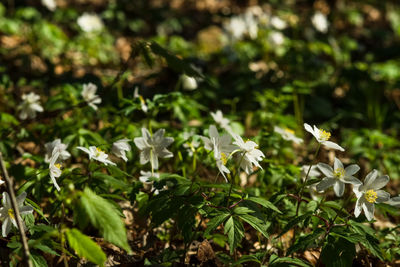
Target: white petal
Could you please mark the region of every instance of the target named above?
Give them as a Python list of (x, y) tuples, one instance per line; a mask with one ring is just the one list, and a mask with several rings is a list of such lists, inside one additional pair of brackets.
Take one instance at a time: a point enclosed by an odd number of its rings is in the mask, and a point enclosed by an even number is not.
[(343, 148), (337, 144), (333, 142), (329, 141), (324, 141), (320, 143), (327, 147), (333, 149), (341, 151), (345, 151), (344, 148)]
[[(333, 168), (327, 164), (323, 163), (318, 163), (317, 166), (320, 171), (326, 176), (329, 177), (333, 177)], [(308, 173), (308, 170), (307, 171)]]
[(390, 194), (389, 193), (382, 190), (378, 190), (376, 191), (378, 198), (376, 200), (377, 203), (380, 203), (389, 201), (390, 197)]
[(372, 188), (373, 189), (377, 190), (383, 188), (389, 181), (389, 176), (385, 175), (377, 177), (373, 183), (371, 184)]
[(5, 237), (7, 236), (11, 229), (11, 223), (10, 218), (7, 217), (3, 222), (2, 225), (2, 236)]
[(343, 178), (342, 181), (342, 182), (352, 184), (356, 186), (357, 185), (362, 185), (362, 182), (358, 179), (352, 176), (347, 176)]
[(334, 183), (334, 188), (333, 188), (335, 193), (337, 197), (339, 197), (343, 196), (344, 191), (345, 187), (344, 183), (338, 180), (337, 180), (335, 184)]
[(145, 138), (143, 137), (136, 137), (135, 139), (134, 137), (134, 142), (136, 146), (137, 146), (139, 150), (143, 150), (148, 147), (149, 147), (149, 145)]
[(369, 221), (373, 220), (374, 216), (374, 213), (375, 207), (373, 203), (370, 203), (366, 201), (365, 202), (364, 201), (362, 205), (364, 212), (364, 213), (366, 217)]
[(362, 191), (367, 190), (372, 188), (372, 184), (373, 184), (378, 175), (378, 171), (375, 169), (368, 173), (364, 181), (364, 185), (359, 189)]
[(320, 191), (324, 191), (328, 188), (335, 184), (336, 180), (335, 178), (331, 177), (326, 177), (322, 179), (316, 186), (317, 191), (322, 192)]
[(27, 193), (26, 192), (22, 192), (16, 199), (18, 207), (22, 206), (24, 202), (27, 195)]
[(361, 215), (363, 201), (362, 200), (361, 198), (358, 198), (355, 206), (354, 213), (354, 214), (356, 218), (359, 217), (360, 213)]
[(29, 214), (33, 212), (33, 208), (30, 206), (23, 206), (19, 208), (20, 214), (22, 215)]
[(342, 163), (339, 159), (335, 157), (334, 160), (334, 168), (332, 169), (336, 170), (340, 168), (343, 169), (344, 169), (344, 167)]
[(360, 168), (357, 164), (354, 164), (350, 165), (347, 167), (345, 169), (346, 176), (351, 176), (358, 172), (360, 169)]

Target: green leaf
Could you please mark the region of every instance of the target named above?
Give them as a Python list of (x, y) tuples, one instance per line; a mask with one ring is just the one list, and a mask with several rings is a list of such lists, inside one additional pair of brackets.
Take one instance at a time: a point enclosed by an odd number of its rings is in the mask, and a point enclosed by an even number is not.
[(80, 199), (81, 206), (85, 210), (90, 221), (95, 227), (99, 229), (105, 239), (106, 240), (130, 252), (130, 248), (127, 240), (127, 236), (125, 227), (123, 222), (116, 207), (112, 205), (109, 201), (97, 195), (92, 191), (86, 187)]
[(66, 235), (68, 242), (72, 249), (74, 249), (76, 253), (79, 257), (83, 257), (96, 264), (103, 266), (107, 258), (105, 254), (102, 250), (98, 244), (93, 241), (87, 236), (81, 233), (78, 229), (74, 228), (75, 229), (70, 229), (66, 231)]
[(92, 177), (101, 181), (107, 184), (108, 184), (114, 188), (119, 189), (123, 189), (128, 187), (128, 185), (123, 181), (117, 179), (109, 175), (105, 174), (101, 172), (94, 172)]
[(244, 229), (242, 223), (234, 217), (230, 217), (225, 224), (224, 229), (224, 234), (228, 234), (228, 241), (230, 248), (230, 253), (232, 254), (234, 250), (238, 245), (241, 241), (244, 235)]
[(295, 265), (295, 266), (306, 267), (310, 267), (311, 265), (306, 263), (301, 260), (294, 258), (286, 257), (282, 257), (280, 258), (276, 255), (271, 255), (270, 259), (269, 264), (270, 267), (283, 267)]
[(324, 246), (321, 252), (321, 258), (323, 263), (328, 267), (333, 267), (352, 266), (353, 259), (355, 256), (356, 252), (355, 248), (355, 244), (352, 243), (342, 238), (334, 238), (333, 236), (329, 236), (327, 241)]
[(368, 226), (364, 225), (361, 223), (356, 222), (352, 220), (349, 220), (349, 224), (353, 227), (350, 228), (355, 232), (362, 235), (364, 238), (360, 243), (364, 246), (375, 256), (382, 260), (383, 260), (383, 254), (380, 247), (379, 246), (379, 240), (375, 238), (375, 234), (376, 234), (374, 230)]
[(290, 221), (287, 224), (282, 231), (277, 237), (278, 238), (285, 234), (288, 231), (296, 225), (301, 222), (310, 217), (311, 217), (312, 213), (309, 212), (294, 218)]
[(209, 221), (207, 225), (207, 229), (206, 229), (204, 234), (207, 235), (208, 235), (213, 231), (222, 223), (223, 223), (230, 214), (228, 213), (223, 213), (213, 218)]
[(34, 267), (48, 267), (47, 263), (43, 256), (35, 252), (32, 252), (30, 256), (30, 258)]
[(287, 254), (288, 255), (298, 251), (304, 251), (314, 244), (314, 243), (323, 232), (324, 234), (324, 230), (319, 228), (312, 233), (304, 235), (305, 236), (300, 236), (292, 246), (288, 249)]
[(242, 214), (244, 215), (239, 215), (240, 218), (249, 224), (255, 229), (260, 232), (267, 238), (268, 238), (267, 230), (268, 226), (260, 219), (256, 217), (249, 214)]
[(269, 201), (266, 200), (262, 198), (256, 197), (250, 197), (246, 200), (249, 200), (258, 204), (259, 204), (264, 207), (268, 209), (274, 210), (275, 211), (281, 214), (283, 213), (273, 204)]

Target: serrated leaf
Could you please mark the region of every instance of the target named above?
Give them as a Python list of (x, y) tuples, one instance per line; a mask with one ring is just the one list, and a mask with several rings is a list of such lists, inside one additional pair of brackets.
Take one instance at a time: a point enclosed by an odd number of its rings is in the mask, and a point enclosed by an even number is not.
[(244, 215), (239, 215), (240, 218), (249, 224), (255, 229), (261, 233), (267, 238), (268, 238), (267, 229), (267, 225), (260, 219), (256, 217), (249, 214), (242, 214)]
[(269, 201), (262, 198), (256, 197), (249, 197), (247, 200), (254, 202), (261, 205), (262, 206), (268, 209), (274, 210), (275, 211), (281, 214), (283, 213), (273, 204)]
[(309, 212), (309, 213), (304, 214), (300, 216), (294, 218), (290, 221), (287, 224), (282, 231), (277, 237), (278, 238), (285, 234), (288, 231), (296, 225), (301, 222), (308, 218), (313, 214)]
[(309, 234), (307, 234), (298, 238), (297, 239), (295, 243), (290, 247), (289, 248), (286, 255), (290, 255), (295, 252), (300, 251), (304, 251), (314, 244), (314, 243), (323, 232), (324, 234), (324, 230), (319, 228), (313, 232)]
[(342, 238), (335, 239), (334, 237), (329, 237), (322, 250), (320, 256), (323, 263), (328, 267), (333, 267), (352, 266), (353, 259), (356, 253), (355, 245), (348, 241)]
[(244, 235), (244, 229), (242, 223), (238, 220), (232, 216), (226, 221), (224, 228), (224, 234), (228, 234), (228, 241), (230, 248), (230, 253), (232, 254), (234, 250), (238, 245), (241, 241)]
[(206, 235), (208, 235), (213, 231), (221, 224), (223, 223), (230, 214), (228, 213), (223, 213), (213, 218), (208, 222), (207, 227), (207, 228), (204, 233)]
[(93, 226), (99, 229), (105, 239), (106, 240), (130, 252), (130, 248), (127, 239), (126, 229), (117, 209), (108, 201), (97, 195), (92, 191), (88, 188), (85, 188), (83, 193), (80, 199), (80, 202), (88, 217)]
[(101, 172), (94, 172), (92, 175), (93, 178), (98, 179), (107, 184), (108, 184), (114, 188), (119, 189), (123, 189), (128, 187), (128, 185), (123, 181), (117, 179), (111, 176)]
[(71, 248), (75, 250), (76, 254), (81, 257), (85, 258), (90, 261), (103, 267), (107, 258), (105, 254), (102, 250), (98, 244), (93, 241), (87, 236), (83, 234), (77, 229), (73, 228), (75, 229), (70, 229), (66, 232), (66, 236), (69, 244)]
[(269, 264), (270, 267), (291, 266), (287, 264), (294, 264), (295, 266), (306, 267), (310, 267), (311, 265), (306, 263), (301, 260), (295, 258), (285, 257), (279, 257), (276, 255), (271, 255), (270, 259)]
[(30, 256), (30, 258), (34, 267), (48, 267), (47, 263), (43, 256), (35, 252), (32, 252)]

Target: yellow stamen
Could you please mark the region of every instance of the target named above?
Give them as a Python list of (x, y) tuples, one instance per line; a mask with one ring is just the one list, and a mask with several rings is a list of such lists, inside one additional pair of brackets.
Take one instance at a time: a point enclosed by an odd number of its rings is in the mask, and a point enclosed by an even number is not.
[(376, 199), (378, 198), (377, 193), (373, 190), (372, 189), (368, 190), (365, 194), (365, 198), (368, 202), (373, 203), (375, 203)]
[(225, 153), (221, 153), (221, 160), (224, 166), (225, 164), (226, 166), (226, 164), (228, 160), (228, 158)]
[(8, 215), (11, 219), (15, 219), (14, 213), (13, 209), (9, 209), (8, 211)]
[(337, 168), (339, 169), (335, 169), (333, 173), (334, 177), (340, 179), (338, 178), (342, 178), (344, 176), (345, 172), (343, 168)]
[(142, 104), (145, 104), (145, 102), (144, 98), (140, 95), (139, 94), (139, 98)]
[(321, 140), (326, 141), (330, 139), (331, 135), (331, 133), (321, 129), (319, 129), (319, 135)]
[(59, 169), (61, 168), (61, 164), (57, 163), (53, 165), (55, 166), (55, 167)]
[(294, 131), (288, 128), (285, 128), (284, 131), (290, 134), (294, 135), (296, 133)]
[(98, 153), (104, 152), (104, 151), (97, 147), (96, 149)]

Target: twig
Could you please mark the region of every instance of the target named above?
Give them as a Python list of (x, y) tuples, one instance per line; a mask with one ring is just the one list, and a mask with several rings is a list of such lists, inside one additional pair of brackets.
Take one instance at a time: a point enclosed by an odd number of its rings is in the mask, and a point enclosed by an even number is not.
[(3, 174), (6, 184), (8, 192), (10, 196), (11, 202), (12, 207), (15, 214), (17, 224), (21, 239), (22, 245), (23, 245), (24, 261), (24, 266), (32, 267), (33, 266), (30, 258), (30, 253), (28, 244), (23, 225), (15, 195), (15, 193), (13, 187), (13, 182), (11, 178), (9, 177), (3, 158), (1, 151), (0, 153), (0, 162), (1, 170)]

